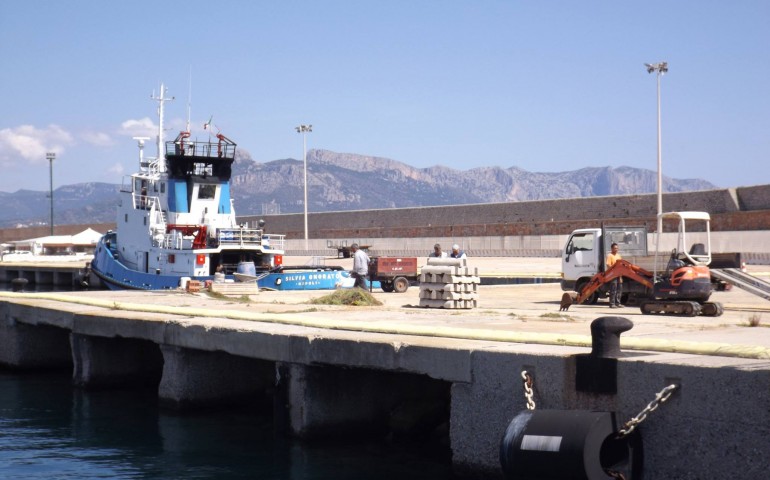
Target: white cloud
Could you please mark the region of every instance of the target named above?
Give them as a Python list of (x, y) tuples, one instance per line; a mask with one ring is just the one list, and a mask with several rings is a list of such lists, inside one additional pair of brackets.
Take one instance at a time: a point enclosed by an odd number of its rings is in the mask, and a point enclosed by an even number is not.
[(7, 128), (0, 130), (0, 162), (4, 163), (18, 161), (20, 158), (26, 160), (31, 164), (41, 164), (46, 162), (46, 153), (51, 152), (59, 154), (65, 151), (65, 147), (75, 144), (71, 134), (57, 125), (52, 124), (42, 130), (30, 125), (23, 125), (12, 128)]
[(122, 122), (120, 129), (118, 130), (118, 134), (132, 137), (139, 136), (151, 137), (152, 138), (156, 135), (157, 127), (149, 117), (145, 117), (141, 119), (130, 119)]
[(107, 169), (108, 174), (120, 175), (118, 176), (122, 175), (125, 169), (121, 163), (116, 163)]
[(112, 139), (108, 134), (100, 132), (84, 132), (81, 136), (85, 142), (95, 146), (102, 147), (106, 147), (114, 145), (114, 141)]

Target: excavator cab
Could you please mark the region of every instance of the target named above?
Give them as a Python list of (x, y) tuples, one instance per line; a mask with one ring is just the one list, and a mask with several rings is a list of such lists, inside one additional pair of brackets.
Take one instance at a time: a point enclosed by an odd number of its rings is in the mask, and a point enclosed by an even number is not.
[[(689, 265), (708, 266), (711, 262), (710, 227), (710, 215), (706, 212), (688, 211), (670, 212), (660, 214), (663, 221), (677, 221), (677, 236), (672, 255), (676, 254), (678, 259)], [(690, 239), (695, 238), (694, 243), (688, 244), (688, 231), (689, 230)], [(657, 247), (660, 247), (661, 237), (658, 231)], [(660, 249), (656, 247), (656, 251), (660, 251)]]
[(676, 299), (700, 302), (706, 302), (710, 297), (712, 290), (709, 268), (705, 266), (687, 264), (673, 254), (666, 269), (653, 285), (653, 296), (657, 299)]
[[(641, 305), (643, 313), (669, 313), (689, 315), (702, 314), (716, 316), (722, 313), (721, 305), (707, 302), (712, 293), (711, 276), (708, 266), (711, 261), (710, 236), (710, 217), (707, 212), (671, 212), (660, 214), (663, 220), (673, 220), (678, 221), (676, 247), (672, 249), (666, 268), (659, 276), (656, 272), (653, 288), (653, 299)], [(692, 238), (696, 236), (699, 240), (687, 249), (687, 241), (688, 227)], [(657, 242), (660, 247), (660, 231)]]

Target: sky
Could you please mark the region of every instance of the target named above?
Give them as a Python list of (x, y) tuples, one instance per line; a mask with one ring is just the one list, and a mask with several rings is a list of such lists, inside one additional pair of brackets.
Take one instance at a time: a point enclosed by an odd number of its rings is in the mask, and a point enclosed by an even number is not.
[[(166, 139), (184, 129), (189, 110), (193, 138), (207, 140), (206, 121), (259, 162), (302, 157), (302, 139), (294, 127), (312, 123), (306, 147), (389, 158), (421, 169), (439, 164), (461, 171), (479, 167), (515, 167), (534, 172), (562, 172), (588, 167), (636, 167), (657, 171), (657, 75), (647, 73), (644, 63), (668, 62), (669, 72), (660, 78), (662, 171), (666, 177), (705, 179), (720, 188), (770, 184), (770, 3), (766, 0), (702, 0), (626, 2), (613, 1), (433, 0), (389, 0), (178, 1), (0, 0), (0, 191), (49, 190), (48, 152), (54, 152), (53, 186), (83, 182), (119, 183), (137, 168), (138, 152), (134, 136), (157, 136), (157, 105), (149, 98), (164, 84), (175, 100), (166, 104)], [(148, 145), (145, 155), (156, 156), (155, 145)]]

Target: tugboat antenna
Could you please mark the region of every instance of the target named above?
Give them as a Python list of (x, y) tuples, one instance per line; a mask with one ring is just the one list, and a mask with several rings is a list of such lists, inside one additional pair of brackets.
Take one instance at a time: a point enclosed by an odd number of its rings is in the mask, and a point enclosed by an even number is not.
[(189, 75), (188, 95), (187, 114), (186, 132), (190, 133), (190, 128), (191, 106), (192, 83), (192, 66), (190, 66)]

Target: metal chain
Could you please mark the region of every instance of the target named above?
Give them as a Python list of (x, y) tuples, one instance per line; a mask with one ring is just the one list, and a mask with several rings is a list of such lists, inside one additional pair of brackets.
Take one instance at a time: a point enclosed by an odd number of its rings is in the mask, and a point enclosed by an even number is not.
[(534, 397), (533, 386), (533, 380), (531, 376), (524, 370), (521, 375), (523, 380), (524, 394), (526, 400), (527, 410), (535, 410), (536, 405), (533, 398)]
[(671, 384), (657, 393), (655, 399), (652, 401), (638, 414), (625, 423), (623, 427), (619, 430), (618, 435), (621, 438), (626, 436), (632, 432), (640, 423), (646, 419), (648, 414), (657, 409), (659, 405), (667, 401), (674, 391), (678, 386), (675, 384)]

